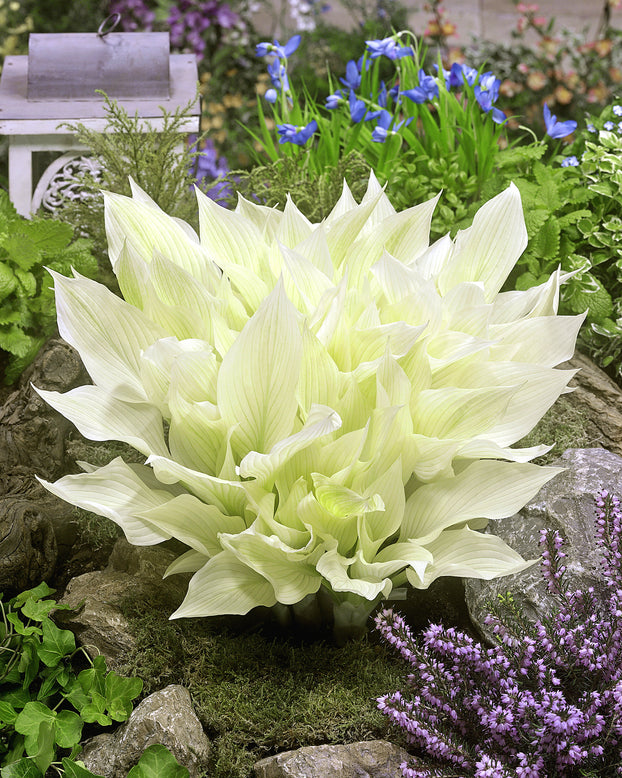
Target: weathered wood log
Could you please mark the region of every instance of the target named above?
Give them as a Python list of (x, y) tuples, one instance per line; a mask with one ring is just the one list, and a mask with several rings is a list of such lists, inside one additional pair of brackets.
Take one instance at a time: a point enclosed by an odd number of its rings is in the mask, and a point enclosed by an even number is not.
[(4, 593), (16, 593), (32, 587), (49, 578), (55, 567), (57, 556), (57, 546), (52, 522), (39, 511), (36, 503), (30, 499), (18, 496), (0, 496), (0, 590)]

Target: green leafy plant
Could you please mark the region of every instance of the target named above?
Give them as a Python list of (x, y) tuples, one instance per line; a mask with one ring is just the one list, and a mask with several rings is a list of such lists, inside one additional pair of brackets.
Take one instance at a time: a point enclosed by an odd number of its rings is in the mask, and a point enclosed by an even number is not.
[(297, 160), (299, 165), (310, 168), (316, 175), (354, 149), (359, 151), (382, 181), (390, 180), (392, 168), (405, 149), (438, 160), (455, 153), (461, 168), (468, 176), (475, 175), (480, 185), (488, 178), (493, 167), (499, 138), (504, 135), (505, 114), (494, 105), (499, 95), (500, 82), (494, 75), (456, 64), (447, 72), (439, 62), (427, 74), (423, 68), (426, 53), (411, 31), (404, 30), (382, 40), (368, 40), (361, 59), (348, 61), (345, 76), (339, 79), (345, 90), (329, 75), (331, 92), (324, 106), (319, 106), (305, 84), (298, 90), (290, 80), (289, 59), (299, 44), (301, 36), (295, 36), (283, 46), (265, 42), (258, 45), (256, 54), (271, 58), (268, 68), (273, 87), (265, 92), (264, 100), (271, 104), (272, 120), (268, 123), (262, 101), (257, 100), (261, 133), (253, 137), (272, 162), (284, 156)]
[(442, 574), (492, 578), (529, 565), (496, 536), (475, 531), (488, 521), (512, 515), (558, 471), (528, 463), (544, 449), (511, 449), (539, 420), (566, 386), (573, 372), (553, 369), (571, 356), (583, 316), (555, 317), (561, 274), (528, 291), (497, 294), (527, 242), (519, 194), (513, 186), (481, 208), (469, 229), (429, 246), (429, 226), (435, 199), (397, 214), (372, 174), (360, 205), (346, 186), (334, 210), (318, 225), (308, 221), (289, 198), (282, 212), (241, 199), (233, 213), (198, 192), (200, 239), (160, 210), (134, 183), (134, 198), (105, 194), (110, 256), (125, 302), (96, 282), (53, 274), (61, 335), (79, 351), (94, 383), (63, 394), (39, 390), (40, 395), (91, 439), (125, 441), (148, 457), (146, 465), (129, 466), (121, 459), (44, 485), (62, 499), (115, 520), (133, 544), (150, 545), (176, 537), (189, 547), (167, 572), (194, 572), (186, 598), (173, 617), (246, 613), (256, 606), (292, 605), (305, 610), (330, 602), (337, 632), (360, 631), (377, 602), (405, 583), (424, 589)]
[(352, 151), (335, 165), (327, 167), (325, 171), (317, 175), (307, 168), (301, 168), (295, 159), (284, 157), (267, 164), (256, 166), (247, 171), (237, 170), (231, 172), (223, 179), (231, 185), (230, 194), (227, 200), (228, 207), (235, 207), (239, 194), (251, 201), (270, 207), (284, 204), (289, 196), (293, 198), (301, 212), (311, 221), (319, 222), (330, 213), (339, 199), (344, 181), (346, 181), (355, 198), (360, 200), (366, 191), (370, 168), (360, 153)]
[(34, 358), (44, 342), (56, 329), (54, 301), (45, 267), (65, 274), (73, 269), (89, 277), (97, 277), (97, 263), (92, 254), (90, 244), (82, 239), (72, 242), (73, 230), (69, 225), (49, 219), (26, 219), (18, 215), (5, 191), (0, 191), (0, 354), (4, 351), (7, 364), (4, 375), (4, 383), (12, 383)]
[[(126, 720), (132, 710), (132, 700), (139, 696), (143, 682), (137, 678), (124, 678), (106, 669), (105, 660), (100, 655), (91, 661), (86, 651), (76, 647), (73, 632), (56, 627), (49, 614), (56, 609), (68, 609), (49, 597), (55, 592), (44, 583), (35, 588), (21, 593), (7, 602), (0, 601), (0, 773), (3, 778), (41, 778), (51, 765), (58, 766), (61, 762), (69, 775), (86, 776), (91, 774), (75, 763), (84, 724), (105, 726)], [(77, 673), (74, 668), (78, 658), (89, 665)]]
[[(496, 169), (483, 190), (483, 199), (493, 196), (512, 182), (519, 188), (525, 212), (528, 245), (509, 277), (505, 288), (527, 289), (542, 283), (559, 266), (568, 277), (561, 294), (560, 310), (569, 314), (587, 311), (587, 324), (580, 334), (581, 346), (619, 381), (622, 377), (619, 357), (622, 352), (622, 326), (619, 321), (622, 292), (622, 139), (619, 126), (622, 116), (622, 106), (614, 104), (605, 108), (598, 117), (593, 117), (565, 150), (564, 154), (547, 159), (550, 152), (543, 141), (499, 151)], [(470, 204), (471, 215), (482, 202), (478, 199)]]

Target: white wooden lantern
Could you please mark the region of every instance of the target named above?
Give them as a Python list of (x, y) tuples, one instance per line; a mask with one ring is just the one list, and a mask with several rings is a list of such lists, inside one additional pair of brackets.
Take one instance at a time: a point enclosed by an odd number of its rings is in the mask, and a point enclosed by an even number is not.
[[(116, 33), (104, 30), (104, 22), (98, 33), (30, 34), (28, 55), (6, 57), (0, 81), (0, 134), (9, 137), (9, 197), (19, 213), (28, 217), (38, 209), (52, 180), (80, 159), (85, 149), (63, 124), (78, 124), (102, 132), (107, 124), (104, 99), (96, 90), (100, 90), (123, 106), (131, 116), (138, 115), (149, 130), (162, 130), (164, 110), (172, 112), (191, 103), (196, 98), (198, 78), (196, 59), (194, 54), (170, 54), (169, 33)], [(51, 151), (63, 154), (45, 169), (38, 182), (33, 182), (33, 152)], [(180, 131), (191, 133), (199, 130), (200, 107), (198, 99)]]

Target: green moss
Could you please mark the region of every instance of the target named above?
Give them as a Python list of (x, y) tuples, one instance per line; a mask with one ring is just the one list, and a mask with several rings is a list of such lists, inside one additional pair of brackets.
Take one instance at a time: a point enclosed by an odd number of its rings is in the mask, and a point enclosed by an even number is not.
[(389, 732), (386, 721), (376, 709), (375, 698), (393, 688), (407, 668), (376, 641), (374, 634), (339, 647), (323, 639), (310, 639), (260, 626), (251, 616), (242, 618), (190, 619), (170, 622), (162, 609), (156, 612), (137, 603), (127, 603), (126, 612), (138, 644), (138, 651), (123, 668), (124, 673), (136, 674), (145, 680), (145, 695), (172, 682), (189, 688), (198, 715), (213, 745), (209, 776), (213, 778), (251, 778), (253, 764), (261, 758), (281, 751), (314, 745), (386, 738), (405, 744), (395, 732)]
[(547, 454), (533, 461), (539, 465), (547, 464), (557, 459), (568, 449), (598, 447), (598, 443), (593, 439), (588, 418), (569, 398), (562, 395), (555, 403), (538, 424), (528, 435), (516, 444), (517, 448), (544, 444), (554, 446)]

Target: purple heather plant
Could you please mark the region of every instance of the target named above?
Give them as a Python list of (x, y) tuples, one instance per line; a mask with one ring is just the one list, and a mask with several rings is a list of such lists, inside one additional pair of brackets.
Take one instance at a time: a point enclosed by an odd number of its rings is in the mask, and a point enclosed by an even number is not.
[(598, 596), (594, 589), (571, 591), (566, 581), (562, 537), (558, 532), (542, 531), (542, 575), (555, 604), (554, 614), (531, 623), (524, 619), (509, 594), (499, 600), (486, 619), (499, 642), (491, 647), (484, 646), (462, 631), (431, 624), (417, 640), (400, 615), (387, 608), (376, 617), (376, 625), (384, 639), (395, 648), (414, 670), (406, 677), (407, 689), (377, 698), (378, 708), (405, 731), (417, 755), (401, 766), (404, 778), (470, 778), (603, 778), (622, 774), (622, 512), (619, 499), (602, 490), (596, 498), (596, 539), (602, 553), (602, 573), (606, 592)]

